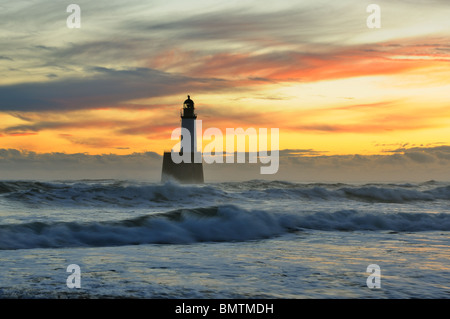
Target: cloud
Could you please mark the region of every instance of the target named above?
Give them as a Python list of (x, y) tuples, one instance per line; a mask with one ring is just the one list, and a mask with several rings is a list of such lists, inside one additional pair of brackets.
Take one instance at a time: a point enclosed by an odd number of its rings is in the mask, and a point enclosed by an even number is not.
[(353, 182), (417, 182), (431, 180), (450, 181), (450, 172), (448, 168), (450, 164), (450, 146), (445, 145), (436, 147), (426, 147), (420, 148), (414, 147), (391, 154), (381, 155), (328, 155), (311, 156), (305, 155), (297, 156), (289, 154), (284, 154), (280, 159), (280, 168), (279, 175), (280, 179), (284, 179), (300, 181)]
[[(124, 146), (110, 141), (120, 135), (123, 140), (131, 135), (162, 139), (175, 123), (178, 114), (169, 115), (163, 109), (159, 113), (171, 117), (142, 117), (140, 122), (125, 113), (103, 119), (99, 116), (92, 118), (88, 110), (152, 108), (147, 103), (164, 103), (175, 94), (204, 93), (209, 107), (202, 109), (202, 119), (214, 119), (215, 127), (244, 126), (268, 126), (280, 122), (288, 131), (316, 133), (385, 133), (391, 130), (411, 130), (443, 127), (447, 113), (444, 107), (436, 106), (435, 99), (446, 100), (438, 91), (429, 105), (404, 112), (414, 88), (423, 89), (424, 82), (445, 89), (450, 51), (447, 39), (449, 18), (445, 16), (446, 2), (435, 0), (435, 9), (424, 1), (382, 1), (383, 26), (382, 30), (369, 30), (365, 24), (367, 3), (356, 1), (336, 1), (312, 0), (297, 2), (282, 0), (262, 5), (260, 1), (220, 2), (210, 6), (199, 0), (155, 2), (150, 6), (139, 0), (121, 1), (79, 1), (82, 11), (82, 29), (72, 31), (66, 27), (66, 4), (49, 0), (25, 2), (5, 2), (0, 13), (2, 25), (0, 68), (4, 76), (0, 91), (0, 114), (9, 120), (0, 125), (0, 133), (5, 137), (53, 131), (42, 135), (42, 144), (49, 143), (51, 135), (78, 144), (95, 147), (103, 140), (87, 138), (94, 129), (103, 130), (109, 138), (102, 141), (113, 150)], [(337, 105), (331, 96), (341, 94), (316, 88), (325, 83), (314, 83), (311, 95), (322, 92), (328, 106), (309, 104), (307, 83), (379, 75), (398, 76), (380, 84), (373, 81), (367, 86), (362, 80), (353, 105)], [(384, 159), (388, 161), (400, 159), (425, 164), (445, 160), (445, 151), (441, 156), (418, 153), (404, 154), (400, 152)], [(287, 101), (275, 102), (283, 99), (285, 93), (306, 101), (294, 111)], [(8, 139), (11, 147), (31, 147), (38, 137), (18, 145), (18, 139)], [(225, 102), (237, 96), (252, 97), (250, 103)], [(364, 104), (368, 100), (357, 98), (366, 91), (368, 96), (377, 95), (377, 102)], [(272, 100), (271, 108), (267, 103), (256, 99)], [(296, 161), (306, 161), (305, 157), (296, 156)], [(136, 101), (158, 98), (156, 102)], [(345, 91), (341, 95), (352, 96), (352, 92)], [(11, 113), (18, 115), (16, 119), (8, 118)], [(423, 91), (422, 100), (431, 91)], [(303, 155), (321, 155), (304, 151)], [(72, 135), (78, 128), (82, 133)], [(65, 117), (52, 117), (56, 113)]]
[(0, 149), (0, 168), (2, 172), (2, 179), (24, 179), (29, 180), (36, 179), (40, 180), (69, 179), (100, 179), (105, 178), (149, 180), (155, 181), (160, 178), (162, 161), (162, 156), (154, 152), (134, 153), (127, 155), (116, 155), (112, 154), (94, 155), (90, 155), (83, 153), (70, 154), (57, 152), (53, 153), (37, 153), (23, 150), (9, 149)]
[[(398, 153), (382, 155), (323, 155), (327, 153), (308, 149), (290, 149), (280, 150), (280, 164), (279, 171), (274, 175), (260, 175), (260, 168), (263, 164), (259, 162), (255, 164), (204, 164), (205, 178), (207, 182), (231, 181), (239, 181), (255, 179), (283, 180), (301, 182), (421, 182), (431, 180), (450, 181), (450, 146), (443, 145), (435, 147), (410, 148)], [(44, 180), (59, 179), (108, 178), (143, 180), (151, 182), (160, 182), (162, 165), (162, 155), (153, 152), (135, 153), (124, 155), (105, 154), (101, 155), (54, 153), (38, 153), (13, 149), (0, 149), (0, 168), (3, 173), (3, 179), (40, 179)]]
[[(205, 77), (211, 76), (229, 79), (237, 78), (248, 79), (246, 85), (265, 84), (260, 82), (311, 82), (365, 76), (384, 75), (393, 75), (412, 70), (418, 70), (439, 65), (444, 66), (448, 61), (439, 58), (450, 58), (449, 54), (440, 53), (438, 56), (435, 52), (437, 44), (429, 52), (429, 48), (417, 50), (418, 45), (403, 47), (392, 47), (385, 43), (351, 46), (327, 46), (327, 50), (323, 51), (316, 44), (310, 47), (311, 52), (307, 52), (288, 50), (279, 50), (275, 52), (255, 54), (250, 52), (240, 53), (221, 52), (202, 57), (201, 62), (195, 63), (188, 69), (190, 73)], [(423, 59), (407, 59), (408, 55), (413, 55), (417, 57), (422, 55)], [(405, 58), (398, 57), (405, 54)]]
[(290, 157), (309, 156), (313, 156), (324, 155), (322, 154), (327, 152), (310, 149), (285, 149), (279, 151), (280, 156), (283, 157), (289, 158)]
[(184, 94), (194, 88), (199, 91), (209, 91), (220, 90), (226, 87), (226, 82), (213, 79), (191, 78), (180, 75), (171, 74), (147, 68), (142, 68), (119, 70), (100, 67), (90, 68), (90, 75), (83, 78), (72, 78), (40, 83), (23, 83), (4, 86), (0, 86), (0, 111), (64, 111), (117, 106), (130, 100), (136, 99), (165, 96), (175, 94)]
[(413, 152), (409, 151), (405, 153), (405, 155), (414, 161), (420, 163), (430, 163), (434, 161), (435, 160), (434, 156), (431, 155), (423, 152)]
[[(363, 76), (394, 74), (435, 65), (439, 61), (398, 59), (392, 56), (414, 54), (418, 56), (448, 57), (445, 39), (422, 39), (362, 44), (349, 44), (353, 34), (364, 34), (368, 31), (361, 19), (366, 5), (353, 2), (326, 4), (322, 1), (293, 4), (287, 1), (278, 3), (273, 9), (266, 9), (251, 2), (237, 6), (222, 4), (220, 10), (210, 8), (199, 2), (188, 5), (184, 15), (174, 15), (172, 5), (156, 7), (165, 14), (156, 14), (150, 8), (136, 9), (140, 1), (131, 1), (126, 4), (111, 0), (105, 8), (99, 3), (83, 1), (79, 4), (83, 9), (83, 27), (76, 34), (64, 28), (66, 14), (64, 6), (57, 5), (52, 1), (39, 1), (25, 5), (9, 4), (0, 17), (7, 26), (13, 26), (21, 36), (0, 38), (0, 46), (8, 50), (0, 59), (11, 60), (13, 52), (17, 76), (41, 74), (40, 82), (18, 83), (0, 86), (0, 111), (76, 110), (119, 105), (133, 99), (168, 96), (189, 91), (214, 92), (232, 88), (241, 89), (285, 81), (304, 82)], [(69, 37), (67, 41), (57, 41), (47, 44), (47, 39), (56, 33), (61, 38)], [(29, 12), (35, 12), (35, 19), (29, 19)], [(25, 22), (18, 26), (17, 21)], [(31, 35), (29, 29), (36, 31)]]

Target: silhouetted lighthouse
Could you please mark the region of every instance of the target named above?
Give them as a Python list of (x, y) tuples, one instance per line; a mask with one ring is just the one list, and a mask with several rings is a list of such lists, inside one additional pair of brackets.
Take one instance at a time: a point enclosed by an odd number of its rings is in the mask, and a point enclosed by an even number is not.
[[(197, 153), (196, 130), (196, 120), (197, 116), (195, 113), (194, 103), (192, 99), (191, 101), (189, 94), (188, 99), (184, 101), (183, 107), (181, 111), (181, 127), (188, 130), (189, 132), (190, 139), (188, 138), (181, 137), (181, 153), (187, 152), (192, 154), (192, 157), (196, 151)], [(191, 162), (194, 162), (193, 158), (191, 158)]]
[(181, 129), (182, 127), (180, 146), (180, 152), (178, 157), (181, 157), (189, 160), (178, 163), (174, 162), (171, 152), (164, 152), (161, 181), (175, 180), (182, 183), (203, 183), (204, 181), (203, 170), (201, 156), (201, 150), (197, 150), (196, 123), (197, 116), (195, 112), (194, 103), (188, 94), (188, 99), (184, 101), (183, 107), (181, 111)]

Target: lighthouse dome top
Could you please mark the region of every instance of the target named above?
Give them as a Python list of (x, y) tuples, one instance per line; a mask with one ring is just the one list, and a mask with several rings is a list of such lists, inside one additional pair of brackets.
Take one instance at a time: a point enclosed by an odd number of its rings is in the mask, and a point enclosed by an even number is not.
[(184, 102), (184, 108), (194, 108), (194, 101), (190, 99), (190, 97), (188, 94), (188, 100), (187, 98)]

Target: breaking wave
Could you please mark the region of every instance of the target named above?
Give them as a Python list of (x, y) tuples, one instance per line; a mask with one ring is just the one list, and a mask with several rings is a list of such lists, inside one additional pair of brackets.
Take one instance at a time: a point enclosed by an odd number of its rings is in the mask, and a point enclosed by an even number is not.
[(450, 231), (450, 213), (364, 213), (353, 210), (342, 210), (334, 212), (318, 212), (278, 213), (261, 210), (248, 210), (232, 205), (213, 206), (190, 209), (180, 209), (118, 221), (86, 222), (35, 222), (18, 224), (0, 225), (0, 250), (40, 248), (81, 247), (93, 247), (150, 244), (186, 244), (200, 242), (224, 242), (255, 240), (269, 238), (297, 231), (305, 230), (342, 231), (389, 230), (401, 232), (431, 231), (433, 230)]
[(186, 203), (204, 206), (206, 202), (211, 203), (221, 202), (232, 199), (249, 199), (276, 200), (280, 199), (358, 201), (376, 203), (406, 203), (416, 201), (423, 201), (450, 200), (450, 185), (431, 182), (416, 185), (408, 184), (399, 185), (393, 184), (376, 184), (358, 185), (336, 184), (305, 184), (275, 181), (252, 181), (240, 183), (222, 183), (198, 185), (180, 185), (175, 183), (157, 184), (142, 184), (107, 180), (103, 181), (55, 182), (30, 182), (6, 181), (0, 182), (0, 194), (1, 198), (26, 204), (40, 205), (67, 205), (77, 207), (99, 206), (138, 207), (147, 206), (152, 204), (177, 202), (182, 200)]
[(175, 183), (157, 184), (143, 184), (131, 183), (123, 181), (114, 181), (107, 180), (103, 181), (81, 182), (63, 182), (59, 183), (39, 182), (0, 182), (0, 192), (6, 200), (19, 201), (26, 204), (35, 204), (55, 205), (59, 206), (64, 205), (82, 207), (114, 206), (123, 207), (137, 207), (154, 203), (174, 202), (182, 200), (187, 200), (194, 202), (206, 197), (220, 197), (226, 195), (222, 192), (209, 185), (195, 186), (180, 185)]

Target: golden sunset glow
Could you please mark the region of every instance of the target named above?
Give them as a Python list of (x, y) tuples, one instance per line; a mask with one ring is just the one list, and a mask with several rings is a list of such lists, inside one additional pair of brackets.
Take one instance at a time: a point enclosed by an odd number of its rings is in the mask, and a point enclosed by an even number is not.
[(400, 147), (431, 147), (450, 144), (450, 56), (448, 6), (443, 0), (432, 9), (424, 3), (380, 1), (382, 28), (373, 30), (366, 26), (366, 5), (357, 0), (340, 3), (309, 1), (298, 3), (281, 1), (266, 7), (254, 0), (244, 4), (220, 2), (205, 7), (201, 1), (158, 3), (150, 7), (141, 2), (97, 4), (80, 0), (82, 28), (70, 29), (65, 26), (67, 15), (63, 9), (48, 1), (26, 5), (8, 3), (0, 14), (6, 29), (1, 36), (0, 69), (3, 75), (0, 85), (0, 148), (39, 153), (80, 153), (93, 155), (110, 154), (122, 155), (146, 152), (161, 153), (175, 145), (170, 133), (180, 125), (179, 111), (187, 94), (192, 96), (204, 130), (208, 128), (276, 128), (280, 130), (280, 149), (310, 150), (313, 156), (354, 154), (367, 155), (386, 154)]

